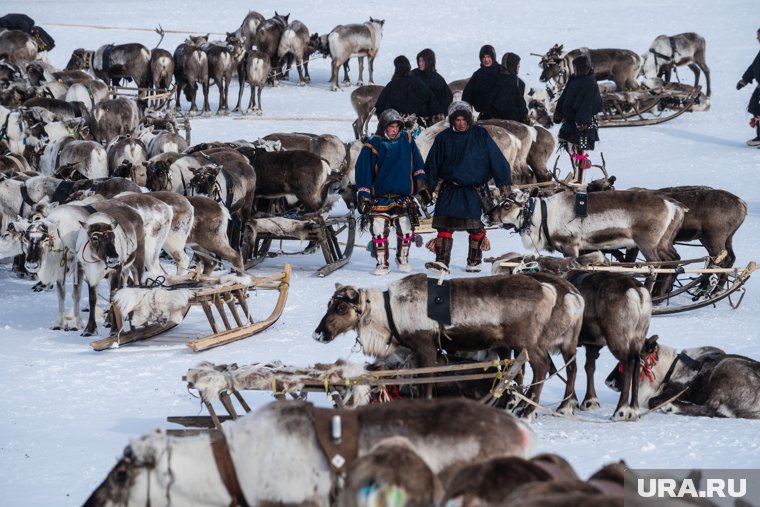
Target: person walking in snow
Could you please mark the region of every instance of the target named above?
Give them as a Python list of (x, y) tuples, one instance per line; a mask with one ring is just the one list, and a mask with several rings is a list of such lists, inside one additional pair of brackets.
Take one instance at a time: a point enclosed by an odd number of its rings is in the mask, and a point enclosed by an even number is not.
[[(750, 120), (750, 126), (756, 128), (756, 137), (747, 141), (747, 145), (760, 147), (760, 50), (752, 63), (747, 69), (735, 87), (739, 90), (754, 80), (756, 82), (756, 86), (751, 96), (747, 110), (752, 116)], [(756, 34), (758, 42), (760, 42), (760, 28)]]
[(373, 247), (377, 262), (374, 275), (385, 275), (389, 273), (389, 249), (388, 240), (391, 226), (395, 227), (397, 238), (396, 262), (400, 271), (410, 273), (411, 267), (408, 257), (419, 215), (418, 205), (412, 196), (417, 193), (425, 205), (431, 200), (427, 190), (424, 163), (411, 133), (404, 129), (401, 114), (393, 109), (386, 109), (380, 116), (377, 133), (369, 138), (362, 148), (356, 163), (356, 174), (358, 209), (362, 217), (362, 225), (369, 223)]

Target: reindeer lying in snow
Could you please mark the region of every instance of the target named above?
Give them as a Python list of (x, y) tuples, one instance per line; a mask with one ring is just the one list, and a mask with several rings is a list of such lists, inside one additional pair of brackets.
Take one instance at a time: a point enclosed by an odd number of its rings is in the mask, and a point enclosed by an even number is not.
[[(208, 435), (174, 438), (158, 433), (132, 440), (120, 460), (85, 503), (87, 507), (108, 507), (120, 505), (150, 505), (156, 507), (175, 505), (190, 507), (205, 505), (299, 505), (328, 506), (332, 482), (329, 460), (319, 444), (314, 421), (317, 410), (308, 403), (278, 400), (238, 420), (225, 423), (222, 438), (212, 441)], [(531, 432), (510, 414), (467, 400), (403, 400), (392, 403), (364, 406), (352, 411), (327, 411), (325, 415), (339, 414), (345, 422), (355, 413), (358, 418), (355, 434), (348, 430), (349, 424), (343, 424), (343, 440), (356, 442), (356, 453), (347, 453), (346, 469), (351, 470), (351, 460), (366, 456), (374, 446), (389, 437), (404, 437), (433, 473), (481, 459), (503, 456), (526, 456), (532, 444)], [(222, 449), (230, 458), (223, 463), (215, 463), (213, 448)], [(230, 476), (236, 477), (239, 492), (228, 490)], [(227, 466), (230, 474), (220, 475), (216, 466)]]
[[(729, 354), (715, 347), (702, 347), (682, 350), (679, 354), (674, 348), (658, 344), (658, 335), (648, 338), (641, 352), (643, 373), (639, 382), (639, 404), (653, 408), (675, 397), (672, 401), (661, 407), (665, 412), (696, 416), (760, 419), (760, 362), (743, 356)], [(606, 380), (607, 385), (614, 390), (620, 390), (621, 380), (619, 372), (615, 367)]]

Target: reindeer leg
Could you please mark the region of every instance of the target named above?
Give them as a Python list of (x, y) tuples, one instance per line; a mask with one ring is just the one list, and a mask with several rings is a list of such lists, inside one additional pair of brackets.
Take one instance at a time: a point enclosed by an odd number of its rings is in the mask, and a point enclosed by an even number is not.
[(299, 78), (299, 86), (303, 86), (306, 84), (306, 80), (304, 76), (304, 69), (303, 67), (304, 63), (303, 58), (300, 58), (296, 60), (296, 68), (298, 72)]
[(341, 65), (343, 65), (344, 75), (343, 84), (346, 86), (350, 85), (349, 70), (349, 62), (350, 58), (349, 58)]
[(206, 79), (202, 81), (202, 86), (204, 99), (203, 112), (206, 113), (211, 113), (210, 106), (208, 97), (209, 91), (209, 81), (210, 80)]
[(687, 65), (692, 71), (694, 73), (695, 77), (694, 87), (698, 86), (699, 80), (701, 73), (699, 66), (694, 63), (691, 63)]
[(581, 410), (595, 410), (600, 407), (595, 389), (594, 379), (595, 371), (595, 365), (600, 353), (601, 347), (595, 345), (584, 343), (586, 359), (584, 367), (587, 379), (587, 387), (585, 396), (581, 406)]
[(80, 265), (77, 262), (75, 273), (73, 273), (72, 310), (74, 323), (73, 327), (69, 327), (68, 330), (75, 331), (83, 327), (83, 323), (81, 317), (80, 303), (83, 278), (83, 271)]
[(263, 112), (262, 110), (261, 95), (263, 87), (259, 86), (257, 91), (258, 107), (258, 113), (260, 116)]
[(363, 81), (364, 61), (364, 57), (359, 55), (358, 59), (359, 65), (359, 76), (357, 82), (357, 86), (361, 86), (364, 84)]
[(572, 350), (562, 350), (562, 356), (566, 365), (567, 380), (562, 402), (556, 411), (563, 414), (572, 415), (578, 405), (577, 398), (575, 391), (575, 382), (577, 375), (577, 361), (572, 360), (577, 352), (577, 346), (574, 346)]
[(97, 332), (97, 327), (95, 319), (97, 296), (97, 291), (96, 293), (97, 286), (94, 287), (88, 283), (89, 308), (89, 312), (88, 321), (84, 331), (83, 330), (82, 336), (89, 337), (87, 336), (92, 336)]
[(373, 76), (374, 66), (374, 57), (368, 57), (368, 68), (369, 80), (369, 84), (374, 84)]
[(57, 293), (58, 297), (58, 319), (51, 328), (53, 330), (60, 330), (65, 328), (65, 277), (63, 274), (56, 282)]
[(242, 63), (238, 65), (238, 78), (239, 88), (237, 104), (234, 109), (235, 112), (240, 112), (241, 103), (244, 90), (245, 86), (245, 67)]
[(633, 356), (631, 363), (632, 369), (632, 377), (631, 398), (629, 404), (633, 420), (634, 415), (637, 420), (639, 416), (639, 402), (638, 398), (639, 382), (641, 369), (640, 350), (635, 350), (629, 355)]
[[(540, 353), (530, 354), (530, 364), (533, 375), (532, 382), (533, 384), (529, 389), (526, 395), (528, 399), (537, 404), (539, 403), (541, 392), (543, 388), (543, 381), (546, 377), (549, 369), (548, 364), (548, 355), (541, 356)], [(532, 420), (535, 416), (536, 407), (521, 400), (516, 409), (516, 414), (520, 417)]]

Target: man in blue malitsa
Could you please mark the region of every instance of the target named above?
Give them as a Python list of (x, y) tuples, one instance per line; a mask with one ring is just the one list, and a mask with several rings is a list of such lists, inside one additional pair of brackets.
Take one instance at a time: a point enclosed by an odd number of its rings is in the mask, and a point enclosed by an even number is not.
[(362, 226), (369, 224), (372, 237), (372, 244), (377, 262), (374, 275), (385, 275), (389, 273), (389, 250), (388, 239), (391, 227), (395, 229), (397, 237), (396, 260), (399, 271), (410, 273), (409, 250), (414, 237), (414, 230), (419, 221), (419, 209), (413, 195), (418, 194), (425, 205), (430, 201), (422, 157), (410, 132), (404, 129), (401, 113), (393, 109), (387, 109), (380, 116), (377, 132), (366, 141), (358, 157), (355, 171), (357, 187), (358, 209), (362, 217)]

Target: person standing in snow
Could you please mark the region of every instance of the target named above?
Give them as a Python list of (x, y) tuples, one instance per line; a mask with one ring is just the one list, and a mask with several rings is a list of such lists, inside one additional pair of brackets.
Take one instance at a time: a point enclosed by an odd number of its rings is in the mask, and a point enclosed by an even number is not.
[(436, 255), (435, 261), (426, 264), (426, 268), (434, 274), (448, 273), (453, 242), (453, 231), (465, 231), (469, 232), (469, 247), (466, 272), (480, 272), (483, 249), (487, 250), (486, 234), (481, 219), (482, 214), (491, 210), (484, 208), (482, 193), (491, 199), (488, 181), (493, 178), (503, 198), (510, 193), (512, 180), (509, 163), (486, 129), (475, 124), (471, 106), (465, 102), (456, 102), (450, 107), (448, 118), (451, 126), (436, 136), (426, 161), (425, 168), (429, 188), (440, 188), (436, 204), (432, 225), (438, 232), (438, 236), (429, 242), (428, 246)]
[(514, 53), (508, 52), (503, 55), (493, 107), (496, 115), (495, 117), (499, 119), (516, 121), (528, 124), (528, 111), (524, 96), (525, 94), (525, 84), (518, 76), (520, 64), (520, 57)]
[(480, 48), (479, 56), (481, 64), (480, 68), (474, 72), (464, 89), (462, 95), (462, 101), (471, 105), (479, 114), (478, 119), (483, 120), (496, 118), (496, 113), (493, 107), (495, 94), (498, 88), (499, 72), (499, 66), (496, 62), (496, 52), (492, 45), (485, 45)]
[(417, 193), (425, 204), (431, 200), (427, 188), (423, 160), (411, 134), (403, 128), (403, 121), (399, 112), (389, 108), (381, 114), (377, 133), (369, 138), (362, 148), (356, 163), (356, 174), (358, 209), (362, 217), (362, 224), (369, 223), (373, 246), (377, 262), (374, 275), (385, 275), (389, 273), (389, 248), (388, 241), (391, 225), (395, 228), (397, 236), (396, 262), (400, 271), (411, 272), (408, 256), (419, 214), (418, 206), (412, 195)]
[(582, 184), (582, 176), (583, 170), (590, 168), (591, 164), (586, 151), (594, 149), (595, 144), (599, 139), (595, 116), (602, 111), (602, 99), (590, 60), (585, 54), (573, 60), (574, 73), (568, 81), (556, 105), (553, 119), (555, 123), (562, 123), (558, 136), (561, 144), (569, 153), (573, 163), (578, 182)]
[(412, 71), (412, 76), (419, 78), (426, 84), (436, 98), (437, 106), (432, 112), (431, 116), (424, 119), (426, 124), (431, 125), (444, 119), (453, 98), (452, 93), (446, 81), (436, 70), (436, 55), (432, 49), (425, 48), (416, 55), (418, 68)]
[(440, 108), (433, 93), (423, 81), (417, 77), (411, 75), (411, 64), (405, 56), (401, 55), (394, 59), (394, 66), (395, 70), (391, 80), (382, 91), (376, 102), (376, 112), (379, 119), (385, 110), (394, 109), (403, 117), (407, 117), (413, 114), (419, 119), (432, 116)]
[[(756, 137), (747, 141), (747, 145), (760, 147), (760, 50), (752, 63), (747, 69), (735, 87), (739, 90), (754, 80), (756, 82), (756, 86), (751, 96), (747, 110), (752, 116), (750, 120), (750, 126), (756, 128)], [(760, 43), (760, 29), (757, 30), (757, 39)]]

